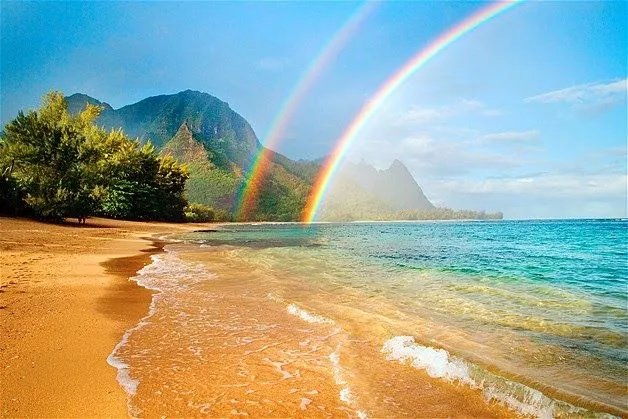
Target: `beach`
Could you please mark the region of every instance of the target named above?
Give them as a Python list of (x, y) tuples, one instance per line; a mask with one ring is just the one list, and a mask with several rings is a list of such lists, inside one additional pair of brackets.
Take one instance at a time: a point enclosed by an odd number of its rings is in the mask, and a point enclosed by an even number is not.
[[(3, 337), (0, 353), (2, 417), (124, 417), (128, 415), (127, 394), (116, 378), (117, 370), (107, 363), (108, 357), (125, 332), (133, 327), (147, 314), (153, 292), (128, 279), (151, 261), (150, 256), (160, 251), (164, 243), (155, 238), (162, 234), (192, 230), (195, 225), (127, 222), (91, 218), (85, 227), (75, 224), (52, 224), (20, 219), (0, 218), (2, 279), (0, 285), (0, 332)], [(303, 411), (315, 399), (319, 406), (332, 406), (328, 412), (317, 410), (323, 416), (355, 416), (355, 411), (338, 396), (339, 383), (327, 376), (329, 372), (313, 369), (308, 398), (291, 389), (289, 382), (274, 385), (253, 396), (252, 391), (236, 387), (232, 396), (248, 399), (255, 416), (293, 415)], [(236, 305), (239, 316), (259, 316), (259, 305), (241, 296), (251, 276), (248, 269), (226, 253), (212, 265), (225, 279), (224, 304), (216, 306), (214, 316), (226, 324)], [(435, 397), (449, 399), (444, 411), (465, 408), (469, 416), (485, 416), (489, 413), (480, 396), (460, 387), (454, 394), (447, 394), (448, 385), (433, 387), (419, 375), (418, 382)], [(229, 339), (226, 335), (216, 340), (212, 348), (203, 348), (221, 360), (222, 369), (215, 375), (215, 363), (209, 361), (205, 368), (207, 375), (216, 378), (212, 392), (219, 395), (220, 384), (235, 377), (231, 366), (241, 363), (237, 353), (221, 353), (222, 339)], [(304, 340), (311, 331), (300, 326), (300, 320), (275, 309), (274, 313), (264, 312), (262, 318), (283, 315), (288, 332), (270, 333), (261, 339), (282, 339), (298, 328), (296, 336)], [(155, 410), (146, 410), (145, 415), (199, 415), (199, 409), (181, 409), (173, 396), (165, 405), (155, 404)], [(291, 374), (272, 362), (252, 372), (273, 380), (276, 374)], [(258, 397), (284, 404), (281, 408), (267, 409), (253, 404)], [(424, 405), (434, 404), (433, 410), (425, 410), (426, 415), (443, 414), (443, 406), (426, 397)], [(502, 417), (512, 416), (505, 409), (498, 408), (489, 416)], [(234, 413), (229, 409), (200, 412), (227, 415)], [(289, 394), (294, 395), (295, 403), (280, 401)], [(148, 339), (144, 342), (157, 348), (161, 342)], [(308, 378), (306, 361), (301, 361), (302, 373)], [(181, 377), (169, 376), (169, 384), (177, 383)], [(191, 379), (189, 384), (203, 386), (199, 379)], [(147, 381), (143, 387), (149, 391), (153, 386)], [(406, 368), (406, 376), (414, 376), (410, 368)]]
[(191, 226), (156, 223), (139, 223), (90, 218), (86, 225), (70, 224), (51, 224), (21, 219), (0, 218), (0, 337), (0, 383), (1, 416), (6, 417), (127, 417), (126, 394), (116, 380), (116, 370), (107, 364), (106, 359), (125, 331), (146, 314), (152, 293), (127, 279), (150, 260), (150, 254), (159, 250), (159, 243), (151, 240), (153, 234), (185, 230)]
[[(583, 222), (364, 224), (313, 225), (283, 224), (202, 226), (197, 224), (140, 223), (90, 219), (87, 226), (50, 224), (0, 217), (2, 277), (0, 299), (2, 417), (198, 417), (496, 417), (605, 417), (625, 414), (624, 388), (625, 296), (621, 292), (626, 272), (614, 262), (624, 251), (612, 245), (625, 237), (624, 223), (588, 224)], [(547, 249), (548, 239), (562, 260)], [(582, 269), (583, 263), (596, 264), (589, 272)], [(536, 232), (525, 237), (520, 231)]]

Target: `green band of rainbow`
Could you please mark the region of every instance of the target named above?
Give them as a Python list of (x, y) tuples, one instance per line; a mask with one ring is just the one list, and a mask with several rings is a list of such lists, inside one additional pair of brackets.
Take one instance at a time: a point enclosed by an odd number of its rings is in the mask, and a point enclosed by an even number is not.
[(340, 28), (324, 46), (315, 59), (299, 79), (288, 97), (283, 103), (277, 115), (271, 125), (261, 148), (252, 161), (246, 173), (235, 210), (236, 218), (240, 220), (247, 220), (257, 201), (261, 188), (261, 184), (268, 172), (272, 163), (272, 152), (268, 149), (274, 149), (282, 138), (289, 122), (305, 96), (315, 82), (357, 31), (369, 15), (378, 7), (379, 3), (370, 1), (362, 4)]
[(427, 46), (421, 50), (409, 60), (379, 87), (375, 94), (366, 102), (354, 118), (337, 142), (332, 152), (323, 165), (318, 175), (305, 207), (302, 220), (309, 223), (314, 220), (329, 187), (330, 183), (340, 164), (359, 132), (370, 118), (386, 99), (413, 74), (420, 69), (434, 57), (448, 46), (466, 34), (508, 9), (524, 0), (516, 0), (514, 1), (502, 1), (492, 4), (481, 9), (441, 35)]

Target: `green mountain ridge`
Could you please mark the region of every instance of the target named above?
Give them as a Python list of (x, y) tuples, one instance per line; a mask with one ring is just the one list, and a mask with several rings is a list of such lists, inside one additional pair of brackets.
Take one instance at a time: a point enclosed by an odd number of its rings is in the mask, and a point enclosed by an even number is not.
[(216, 148), (224, 148), (230, 159), (241, 165), (246, 165), (261, 146), (250, 124), (241, 116), (230, 108), (228, 104), (209, 94), (190, 90), (170, 95), (162, 95), (150, 97), (133, 104), (114, 109), (110, 105), (83, 94), (74, 94), (66, 98), (71, 112), (82, 109), (87, 102), (103, 106), (103, 111), (97, 120), (98, 124), (108, 129), (122, 128), (129, 136), (145, 141), (149, 140), (156, 146), (160, 148), (176, 134), (182, 123), (186, 122), (193, 133), (202, 137), (204, 142), (213, 143)]

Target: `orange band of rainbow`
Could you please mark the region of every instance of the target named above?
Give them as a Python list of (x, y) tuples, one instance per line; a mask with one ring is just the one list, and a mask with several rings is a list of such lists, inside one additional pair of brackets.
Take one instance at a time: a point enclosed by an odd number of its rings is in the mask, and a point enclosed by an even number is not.
[(337, 142), (332, 152), (323, 165), (318, 175), (303, 212), (302, 221), (310, 223), (314, 220), (329, 187), (330, 183), (340, 164), (359, 132), (370, 118), (386, 99), (413, 74), (448, 46), (466, 34), (508, 9), (523, 1), (521, 0), (501, 1), (483, 8), (467, 18), (456, 26), (443, 33), (426, 47), (421, 50), (409, 60), (379, 87), (375, 94), (366, 102), (354, 118)]

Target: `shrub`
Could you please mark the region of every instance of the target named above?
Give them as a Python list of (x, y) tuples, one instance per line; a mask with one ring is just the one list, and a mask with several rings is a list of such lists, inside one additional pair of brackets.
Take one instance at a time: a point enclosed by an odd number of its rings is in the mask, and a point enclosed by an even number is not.
[(191, 222), (209, 222), (214, 221), (215, 217), (215, 212), (212, 208), (202, 204), (193, 203), (188, 205), (185, 209), (185, 217), (186, 221)]

